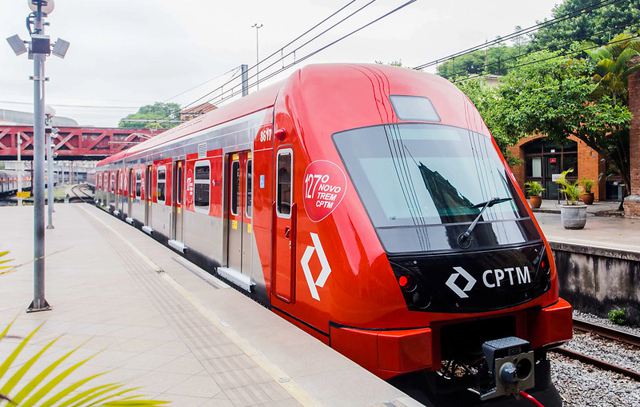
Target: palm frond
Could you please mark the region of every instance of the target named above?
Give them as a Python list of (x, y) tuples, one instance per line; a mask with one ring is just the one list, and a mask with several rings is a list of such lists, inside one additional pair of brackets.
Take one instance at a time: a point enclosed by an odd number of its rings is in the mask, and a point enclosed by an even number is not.
[(30, 406), (35, 405), (39, 402), (51, 392), (52, 392), (55, 387), (72, 373), (92, 359), (96, 355), (93, 355), (76, 363), (64, 370), (42, 386), (37, 392), (24, 402), (24, 404)]
[(107, 393), (115, 391), (123, 387), (122, 384), (109, 383), (93, 387), (79, 393), (73, 397), (61, 403), (58, 407), (75, 407), (79, 406), (86, 405), (90, 402), (102, 396)]
[(27, 337), (23, 339), (8, 357), (0, 365), (0, 380), (11, 366), (31, 339), (43, 325), (41, 324), (33, 330)]
[(75, 348), (62, 356), (52, 363), (39, 373), (30, 381), (26, 384), (14, 398), (14, 401), (19, 404), (22, 400), (28, 396), (63, 362), (80, 348)]
[(13, 262), (13, 259), (3, 259), (3, 257), (7, 256), (9, 253), (9, 251), (4, 251), (0, 252), (0, 275), (7, 274), (12, 272), (15, 271), (15, 266), (10, 264)]
[[(80, 379), (66, 385), (62, 384), (68, 377), (95, 357), (97, 353), (72, 364), (58, 372), (60, 365), (72, 356), (82, 345), (67, 352), (41, 370), (18, 391), (16, 395), (12, 397), (12, 392), (17, 388), (26, 374), (33, 371), (36, 364), (43, 356), (60, 338), (55, 338), (41, 348), (23, 364), (4, 384), (0, 390), (0, 404), (7, 403), (18, 406), (26, 406), (39, 405), (43, 407), (85, 407), (97, 405), (104, 406), (166, 406), (169, 402), (159, 400), (145, 399), (143, 395), (135, 394), (140, 388), (124, 388), (123, 384), (115, 383), (101, 384), (83, 390), (83, 386), (107, 373), (103, 372), (94, 374)], [(31, 331), (0, 364), (0, 378), (2, 378), (13, 365), (42, 326), (42, 324)], [(15, 320), (5, 327), (0, 333), (0, 340), (6, 337)]]
[(0, 390), (0, 394), (9, 394), (24, 376), (28, 371), (35, 363), (51, 346), (57, 342), (59, 338), (56, 338), (51, 341), (45, 346), (37, 353), (33, 356), (15, 373), (11, 377)]

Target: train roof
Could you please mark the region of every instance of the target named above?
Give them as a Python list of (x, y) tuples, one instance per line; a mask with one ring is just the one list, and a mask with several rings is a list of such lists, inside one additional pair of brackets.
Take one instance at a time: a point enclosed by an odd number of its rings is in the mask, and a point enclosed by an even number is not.
[[(280, 92), (295, 88), (295, 97), (317, 101), (305, 103), (307, 108), (311, 108), (318, 122), (327, 123), (338, 120), (344, 120), (344, 124), (351, 128), (367, 125), (373, 108), (385, 111), (385, 119), (398, 120), (390, 107), (380, 105), (388, 104), (384, 95), (428, 95), (436, 110), (440, 115), (440, 123), (470, 129), (488, 135), (489, 132), (470, 100), (450, 82), (439, 76), (410, 69), (377, 64), (333, 63), (331, 64), (311, 64), (298, 69), (285, 79), (231, 103), (197, 117), (130, 148), (100, 161), (97, 166), (107, 165), (155, 148), (178, 139), (187, 137), (201, 131), (273, 106)], [(357, 106), (367, 98), (371, 98), (372, 92), (377, 106)], [(327, 94), (327, 89), (335, 89), (331, 94)]]
[(116, 162), (141, 152), (153, 149), (159, 146), (177, 139), (187, 137), (202, 130), (218, 125), (272, 106), (276, 99), (278, 92), (282, 86), (282, 80), (220, 108), (213, 110), (170, 129), (150, 139), (117, 153), (98, 162), (98, 166), (106, 165), (113, 162)]

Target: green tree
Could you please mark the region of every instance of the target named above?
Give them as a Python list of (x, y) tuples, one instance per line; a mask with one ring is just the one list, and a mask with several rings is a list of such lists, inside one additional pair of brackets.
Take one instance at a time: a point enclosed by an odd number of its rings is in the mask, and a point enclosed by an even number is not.
[(500, 101), (500, 97), (497, 87), (488, 85), (484, 79), (480, 78), (460, 81), (457, 85), (460, 90), (467, 95), (479, 111), (481, 116), (486, 123), (502, 152), (511, 164), (516, 164), (517, 160), (509, 155), (507, 148), (518, 141), (518, 137), (515, 135), (506, 131), (498, 119), (504, 114), (501, 110), (505, 107)]
[(628, 105), (628, 76), (632, 73), (640, 69), (640, 64), (636, 63), (632, 63), (632, 59), (640, 56), (640, 40), (634, 37), (630, 34), (623, 33), (613, 38), (609, 44), (594, 50), (590, 50), (586, 51), (589, 56), (596, 64), (593, 79), (598, 83), (593, 95), (607, 95), (611, 96), (615, 103), (619, 100)]
[[(640, 28), (640, 0), (627, 0), (620, 3), (612, 4), (587, 13), (583, 13), (576, 17), (565, 20), (541, 29), (534, 34), (531, 44), (531, 50), (556, 50), (567, 49), (572, 42), (581, 40), (593, 42), (597, 45), (603, 45), (610, 41), (616, 34), (623, 32), (637, 32)], [(554, 7), (552, 13), (554, 18), (561, 17), (601, 2), (603, 0), (567, 0)]]
[(587, 60), (562, 57), (548, 51), (542, 51), (529, 56), (523, 61), (523, 65), (511, 71), (504, 77), (498, 90), (497, 102), (499, 106), (495, 107), (495, 123), (502, 131), (518, 138), (537, 133), (544, 134), (551, 140), (561, 142), (570, 136), (575, 136), (600, 153), (613, 164), (628, 186), (630, 178), (628, 155), (628, 138), (631, 114), (627, 106), (620, 100), (615, 100), (611, 95), (596, 92), (598, 85), (592, 78), (596, 66)]
[(166, 103), (156, 102), (153, 104), (140, 107), (136, 113), (131, 114), (120, 120), (119, 127), (126, 128), (138, 128), (167, 129), (173, 127), (179, 124), (180, 110), (180, 105), (176, 103)]
[(448, 79), (453, 79), (464, 76), (485, 74), (502, 75), (506, 74), (513, 65), (519, 56), (526, 53), (526, 45), (515, 45), (513, 46), (501, 45), (477, 51), (449, 60), (437, 66), (437, 73), (442, 76)]

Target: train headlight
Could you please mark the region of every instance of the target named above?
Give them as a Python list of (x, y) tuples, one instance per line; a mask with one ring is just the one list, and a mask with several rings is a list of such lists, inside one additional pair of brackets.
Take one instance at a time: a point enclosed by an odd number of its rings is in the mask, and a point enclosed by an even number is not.
[(413, 308), (422, 309), (427, 309), (431, 303), (431, 296), (427, 289), (428, 286), (421, 279), (419, 269), (411, 270), (413, 269), (392, 263), (397, 282), (408, 305)]

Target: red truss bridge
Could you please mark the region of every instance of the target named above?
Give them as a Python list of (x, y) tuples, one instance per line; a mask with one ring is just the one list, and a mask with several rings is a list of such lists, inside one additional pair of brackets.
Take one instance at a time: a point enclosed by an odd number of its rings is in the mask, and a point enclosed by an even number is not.
[[(58, 159), (79, 160), (99, 160), (114, 154), (157, 135), (165, 130), (110, 128), (78, 127), (58, 127), (53, 139)], [(17, 158), (18, 137), (22, 140), (21, 150), (22, 158), (31, 159), (33, 155), (33, 126), (4, 126), (0, 125), (0, 160), (13, 160)]]

